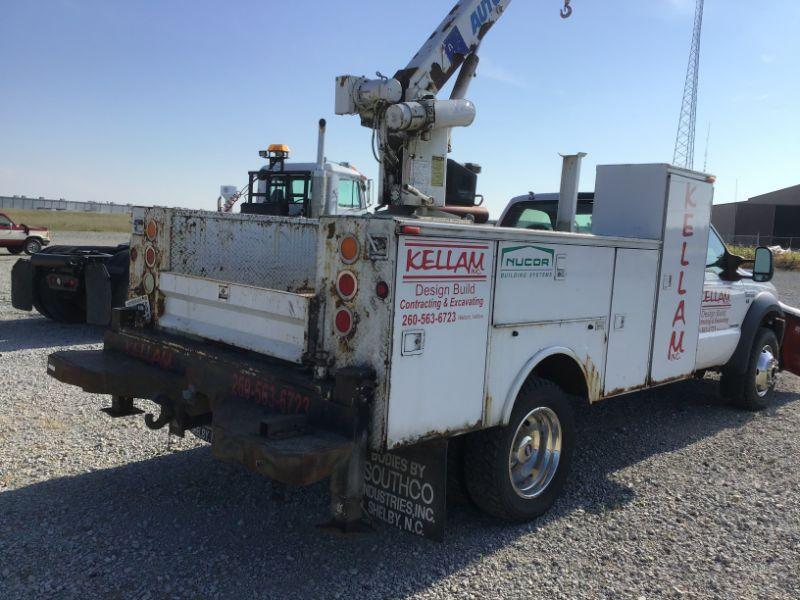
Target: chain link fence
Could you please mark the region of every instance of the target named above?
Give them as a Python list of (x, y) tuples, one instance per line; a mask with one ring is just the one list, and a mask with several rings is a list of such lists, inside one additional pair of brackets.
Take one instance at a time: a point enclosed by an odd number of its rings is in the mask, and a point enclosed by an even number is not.
[(765, 235), (755, 234), (757, 235), (726, 235), (722, 236), (727, 245), (752, 247), (763, 246), (779, 246), (785, 249), (797, 250), (800, 249), (800, 235), (793, 237)]

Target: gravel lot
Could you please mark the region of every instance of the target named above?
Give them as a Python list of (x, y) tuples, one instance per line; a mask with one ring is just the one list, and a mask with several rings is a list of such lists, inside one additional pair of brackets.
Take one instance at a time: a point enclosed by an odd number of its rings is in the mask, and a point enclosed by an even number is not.
[[(440, 545), (384, 528), (359, 538), (340, 538), (318, 532), (314, 526), (327, 516), (327, 485), (290, 491), (285, 504), (271, 498), (271, 483), (240, 468), (214, 461), (206, 445), (189, 439), (168, 441), (165, 433), (147, 431), (141, 418), (111, 420), (99, 410), (108, 399), (83, 393), (45, 376), (46, 357), (53, 349), (98, 347), (103, 331), (83, 326), (60, 326), (10, 307), (10, 268), (16, 258), (2, 252), (0, 262), (0, 598), (134, 597), (139, 598), (364, 597), (623, 598), (799, 598), (800, 594), (800, 379), (783, 374), (775, 408), (759, 414), (742, 413), (722, 405), (713, 380), (694, 381), (602, 403), (580, 416), (580, 447), (566, 493), (547, 516), (525, 527), (497, 524), (469, 507), (457, 507), (450, 514), (447, 539)], [(778, 273), (774, 280), (786, 301), (800, 306), (800, 274)], [(117, 234), (56, 235), (56, 243), (121, 240)]]

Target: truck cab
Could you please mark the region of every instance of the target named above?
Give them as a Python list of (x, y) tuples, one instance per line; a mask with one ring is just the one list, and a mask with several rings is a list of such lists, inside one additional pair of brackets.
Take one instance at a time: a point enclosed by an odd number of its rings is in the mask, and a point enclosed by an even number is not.
[(246, 202), (241, 205), (241, 213), (292, 217), (311, 216), (313, 211), (312, 206), (317, 185), (322, 186), (323, 213), (333, 215), (357, 215), (365, 213), (370, 203), (369, 194), (371, 187), (368, 179), (347, 163), (337, 163), (325, 162), (321, 170), (316, 163), (285, 163), (281, 162), (265, 166), (258, 170), (249, 172), (248, 191)]

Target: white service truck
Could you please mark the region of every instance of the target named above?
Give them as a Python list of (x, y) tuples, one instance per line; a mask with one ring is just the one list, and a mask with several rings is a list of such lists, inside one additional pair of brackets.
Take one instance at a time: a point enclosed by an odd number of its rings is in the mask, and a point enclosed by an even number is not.
[[(713, 177), (663, 164), (598, 166), (590, 232), (573, 232), (580, 156), (566, 157), (558, 208), (565, 232), (480, 225), (444, 213), (451, 126), (468, 125), (475, 108), (462, 97), (475, 69), (477, 44), (509, 1), (466, 0), (458, 3), (406, 68), (391, 78), (372, 80), (348, 76), (337, 78), (337, 112), (355, 112), (373, 132), (381, 170), (378, 186), (381, 209), (370, 215), (303, 217), (256, 215), (225, 216), (179, 209), (135, 208), (133, 217), (129, 303), (116, 311), (103, 350), (58, 351), (48, 357), (48, 374), (91, 392), (111, 395), (113, 416), (135, 414), (135, 399), (151, 399), (160, 414), (146, 414), (147, 425), (177, 434), (207, 426), (214, 455), (246, 466), (286, 485), (307, 485), (330, 476), (332, 524), (347, 531), (359, 527), (365, 516), (413, 533), (439, 538), (444, 533), (447, 472), (483, 510), (502, 519), (530, 520), (547, 510), (563, 487), (576, 444), (573, 411), (609, 397), (687, 379), (710, 369), (722, 372), (722, 390), (736, 405), (755, 410), (768, 404), (774, 388), (786, 320), (772, 284), (772, 255), (760, 247), (750, 274), (709, 229)], [(435, 100), (435, 94), (462, 63), (462, 70), (450, 100)]]

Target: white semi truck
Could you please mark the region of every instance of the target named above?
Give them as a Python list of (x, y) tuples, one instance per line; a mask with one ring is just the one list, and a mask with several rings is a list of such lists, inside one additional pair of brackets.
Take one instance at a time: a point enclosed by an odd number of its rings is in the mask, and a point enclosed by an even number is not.
[[(528, 521), (547, 510), (563, 487), (576, 446), (573, 412), (610, 397), (686, 379), (711, 369), (722, 373), (721, 391), (739, 407), (758, 410), (769, 403), (781, 363), (781, 340), (800, 331), (787, 323), (772, 284), (772, 255), (759, 247), (752, 273), (744, 271), (709, 227), (713, 177), (663, 164), (600, 166), (597, 171), (590, 233), (481, 225), (440, 212), (447, 194), (449, 127), (468, 124), (475, 108), (462, 98), (475, 67), (477, 43), (508, 5), (508, 0), (466, 0), (458, 3), (406, 68), (390, 79), (337, 78), (337, 110), (357, 113), (373, 131), (381, 169), (378, 187), (381, 209), (370, 215), (309, 218), (256, 215), (223, 216), (178, 209), (136, 208), (133, 217), (129, 303), (117, 310), (103, 350), (62, 351), (49, 355), (48, 372), (57, 379), (112, 398), (112, 415), (135, 414), (135, 399), (151, 399), (160, 414), (146, 414), (147, 425), (179, 435), (199, 427), (209, 428), (213, 453), (289, 485), (307, 485), (330, 476), (332, 525), (349, 531), (368, 518), (435, 539), (443, 534), (448, 473), (484, 511), (501, 518)], [(567, 157), (559, 199), (559, 222), (574, 223), (579, 156)], [(461, 64), (465, 64), (450, 100), (435, 100), (435, 94)]]

